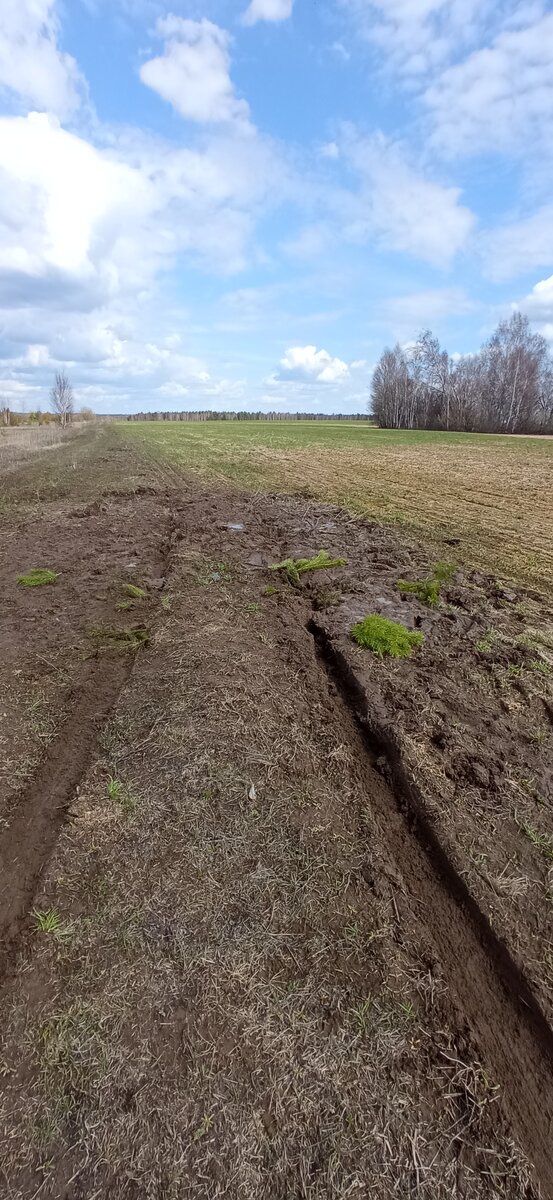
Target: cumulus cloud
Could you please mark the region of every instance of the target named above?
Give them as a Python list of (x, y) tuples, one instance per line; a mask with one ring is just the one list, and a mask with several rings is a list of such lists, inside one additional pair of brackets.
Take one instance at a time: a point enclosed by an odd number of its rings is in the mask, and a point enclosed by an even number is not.
[(74, 111), (79, 103), (79, 96), (83, 81), (74, 59), (60, 51), (57, 45), (58, 26), (55, 0), (2, 0), (0, 7), (0, 87), (9, 90), (34, 106), (64, 117)]
[(242, 22), (246, 25), (252, 25), (260, 21), (278, 22), (289, 18), (292, 12), (294, 0), (252, 0), (249, 6), (242, 16)]
[(489, 150), (523, 148), (546, 142), (552, 147), (553, 89), (552, 59), (553, 51), (553, 13), (548, 13), (522, 28), (503, 30), (489, 46), (476, 50), (465, 59), (445, 70), (425, 92), (424, 100), (434, 122), (433, 144), (444, 154), (471, 153)]
[(345, 140), (344, 153), (361, 178), (361, 187), (357, 197), (344, 197), (345, 236), (361, 240), (376, 239), (384, 248), (406, 253), (424, 260), (435, 266), (446, 266), (465, 245), (474, 227), (475, 219), (471, 211), (460, 203), (461, 188), (444, 185), (426, 177), (413, 166), (401, 149), (380, 135), (363, 139), (351, 131)]
[(278, 370), (274, 373), (273, 380), (280, 382), (304, 382), (332, 384), (343, 381), (349, 375), (349, 369), (347, 364), (339, 358), (333, 357), (325, 350), (317, 350), (314, 345), (290, 347), (280, 361)]
[(553, 322), (553, 275), (535, 284), (531, 291), (520, 303), (519, 307), (533, 321), (541, 325), (545, 325)]
[(141, 81), (167, 101), (184, 117), (195, 122), (216, 123), (235, 122), (247, 128), (249, 121), (249, 109), (246, 101), (237, 97), (230, 76), (230, 34), (205, 18), (197, 21), (170, 15), (157, 21), (157, 32), (165, 41), (163, 54), (144, 63), (140, 69)]

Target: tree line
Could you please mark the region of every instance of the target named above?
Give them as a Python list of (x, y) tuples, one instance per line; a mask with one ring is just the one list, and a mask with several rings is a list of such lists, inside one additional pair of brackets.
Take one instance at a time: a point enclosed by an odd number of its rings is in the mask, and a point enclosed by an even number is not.
[(500, 322), (494, 333), (476, 354), (452, 358), (430, 331), (423, 332), (412, 345), (385, 349), (374, 371), (371, 388), (371, 412), (381, 428), (426, 429), (497, 433), (553, 433), (553, 358), (544, 337), (532, 331), (527, 317), (516, 311), (511, 317)]

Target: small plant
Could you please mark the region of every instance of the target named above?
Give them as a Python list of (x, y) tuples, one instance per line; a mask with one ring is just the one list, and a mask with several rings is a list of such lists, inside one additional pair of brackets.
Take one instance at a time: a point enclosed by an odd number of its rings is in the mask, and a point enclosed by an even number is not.
[(270, 565), (269, 569), (273, 571), (284, 571), (290, 583), (297, 588), (301, 587), (301, 576), (308, 572), (324, 569), (330, 569), (346, 565), (347, 560), (339, 557), (331, 558), (326, 550), (321, 550), (310, 559), (287, 559), (280, 563)]
[(171, 599), (169, 595), (165, 595), (161, 597), (161, 607), (166, 611), (171, 611)]
[(69, 931), (68, 927), (63, 925), (59, 915), (53, 908), (46, 910), (41, 910), (33, 909), (32, 916), (37, 930), (44, 933), (50, 934), (60, 941), (69, 936)]
[(198, 584), (202, 586), (206, 586), (215, 583), (222, 583), (232, 582), (233, 576), (233, 571), (231, 566), (224, 562), (211, 562), (209, 561), (204, 563), (195, 575), (195, 579)]
[(44, 568), (34, 568), (27, 574), (22, 574), (17, 576), (17, 583), (22, 586), (32, 588), (48, 585), (55, 585), (59, 576), (59, 572)]
[(527, 731), (527, 735), (532, 743), (537, 746), (543, 745), (546, 741), (548, 736), (547, 731), (542, 727), (535, 726), (529, 728)]
[(133, 813), (136, 809), (137, 802), (135, 797), (127, 789), (122, 782), (113, 777), (110, 777), (107, 784), (107, 791), (109, 799), (120, 806), (122, 810), (128, 814)]
[(442, 584), (450, 582), (455, 574), (456, 568), (454, 563), (440, 560), (435, 566), (432, 575), (428, 579), (417, 581), (398, 580), (396, 585), (401, 594), (413, 594), (425, 606), (433, 608), (437, 607), (439, 601)]
[(371, 1023), (371, 1012), (373, 1003), (371, 997), (357, 1004), (351, 1011), (351, 1016), (356, 1032), (360, 1035), (364, 1035), (367, 1031)]
[(450, 561), (440, 561), (435, 564), (433, 575), (434, 573), (434, 579), (441, 583), (447, 583), (452, 581), (456, 573), (456, 564)]
[(270, 584), (263, 588), (261, 594), (265, 597), (269, 597), (273, 595), (278, 594), (279, 589), (276, 585)]
[(428, 607), (435, 608), (438, 604), (440, 593), (440, 582), (434, 579), (412, 582), (403, 580), (399, 580), (396, 585), (399, 591), (403, 594), (414, 594), (419, 601)]
[(482, 653), (486, 653), (492, 650), (497, 640), (497, 634), (492, 629), (485, 634), (483, 638), (476, 642), (476, 650)]
[(142, 646), (147, 645), (150, 639), (150, 633), (148, 629), (142, 626), (134, 627), (118, 628), (106, 626), (99, 626), (88, 629), (88, 637), (94, 642), (98, 652), (113, 650), (124, 652), (128, 651), (133, 652), (137, 650)]
[(146, 593), (145, 589), (131, 583), (126, 583), (122, 590), (126, 596), (132, 599), (142, 599), (146, 597)]
[(212, 1128), (214, 1121), (213, 1117), (209, 1114), (204, 1114), (201, 1122), (194, 1134), (194, 1140), (197, 1141), (204, 1137)]
[(129, 610), (133, 608), (133, 601), (129, 599), (127, 600), (120, 600), (116, 602), (115, 607), (117, 611), (125, 611)]
[(526, 836), (532, 843), (537, 848), (543, 853), (548, 860), (553, 861), (553, 839), (550, 835), (541, 832), (529, 823), (521, 823), (520, 827)]
[(421, 633), (409, 631), (404, 625), (375, 614), (370, 614), (352, 628), (351, 635), (358, 645), (371, 650), (380, 657), (386, 656), (407, 658), (411, 656), (414, 648), (422, 645), (425, 636)]
[(341, 602), (341, 596), (339, 592), (335, 591), (329, 591), (321, 590), (313, 597), (313, 607), (315, 611), (324, 612), (331, 608), (338, 606)]
[(552, 673), (551, 667), (545, 662), (539, 659), (534, 659), (529, 664), (529, 668), (539, 673), (545, 677), (550, 677)]

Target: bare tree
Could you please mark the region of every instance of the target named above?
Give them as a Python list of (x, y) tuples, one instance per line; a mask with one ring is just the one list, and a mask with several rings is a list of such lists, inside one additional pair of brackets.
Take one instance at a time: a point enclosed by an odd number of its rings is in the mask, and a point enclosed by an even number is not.
[(61, 426), (64, 428), (70, 419), (74, 409), (74, 399), (72, 386), (65, 372), (61, 371), (56, 373), (54, 385), (51, 390), (51, 394), (50, 398), (53, 411), (59, 416)]
[(408, 346), (384, 351), (373, 375), (372, 394), (374, 416), (382, 427), (516, 433), (547, 432), (553, 424), (553, 360), (546, 341), (540, 334), (533, 332), (527, 317), (516, 311), (509, 320), (504, 320), (478, 354), (463, 357), (455, 364), (429, 330)]

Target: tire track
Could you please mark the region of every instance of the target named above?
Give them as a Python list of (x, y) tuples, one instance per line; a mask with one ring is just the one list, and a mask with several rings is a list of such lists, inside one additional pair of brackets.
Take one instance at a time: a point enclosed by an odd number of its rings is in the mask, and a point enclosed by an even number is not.
[[(553, 1200), (552, 1134), (553, 1130), (553, 1033), (523, 975), (446, 854), (425, 813), (424, 801), (406, 772), (392, 736), (370, 712), (370, 702), (343, 653), (320, 624), (312, 619), (307, 626), (315, 642), (318, 659), (338, 694), (331, 702), (341, 710), (336, 717), (346, 726), (349, 740), (361, 769), (366, 772), (367, 803), (379, 813), (382, 835), (392, 860), (396, 862), (410, 894), (418, 898), (445, 977), (461, 1028), (468, 1026), (470, 1034), (501, 1093), (501, 1103), (517, 1139), (535, 1168), (544, 1200)], [(369, 784), (376, 759), (385, 755), (393, 789), (375, 789)]]

